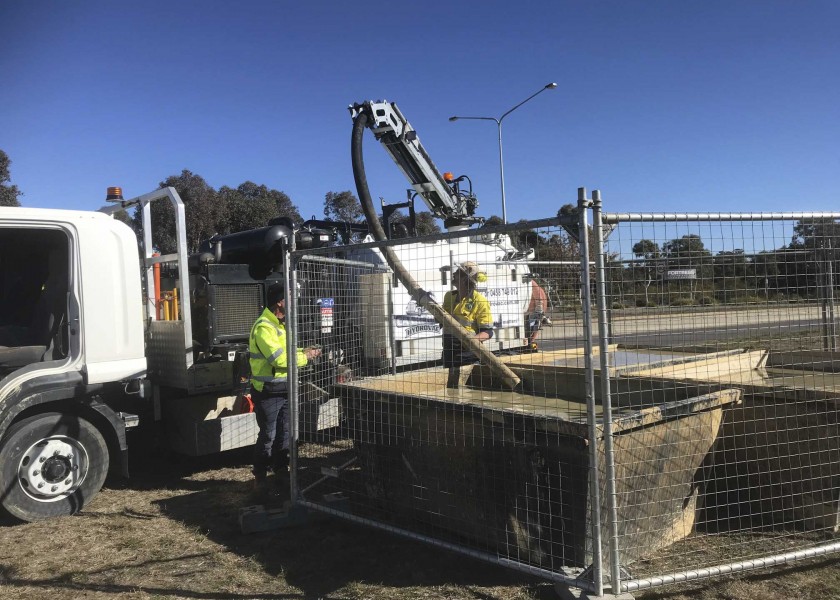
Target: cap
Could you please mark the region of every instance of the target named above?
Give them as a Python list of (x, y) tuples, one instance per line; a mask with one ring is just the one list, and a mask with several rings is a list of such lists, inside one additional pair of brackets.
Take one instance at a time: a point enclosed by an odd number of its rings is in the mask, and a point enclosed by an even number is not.
[(458, 270), (463, 272), (475, 283), (483, 282), (487, 280), (486, 274), (481, 271), (476, 263), (472, 261), (466, 261), (458, 265)]
[(269, 306), (276, 304), (285, 298), (285, 291), (284, 284), (278, 282), (270, 285), (266, 293), (266, 305)]

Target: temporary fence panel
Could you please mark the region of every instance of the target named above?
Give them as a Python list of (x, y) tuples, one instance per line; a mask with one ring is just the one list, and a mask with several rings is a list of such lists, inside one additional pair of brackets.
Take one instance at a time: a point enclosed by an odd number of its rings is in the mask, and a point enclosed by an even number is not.
[[(320, 344), (323, 357), (293, 372), (299, 446), (293, 453), (293, 493), (298, 503), (494, 562), (601, 593), (605, 582), (643, 585), (635, 572), (673, 544), (690, 544), (703, 520), (715, 455), (731, 451), (720, 440), (743, 434), (727, 432), (730, 417), (744, 405), (744, 385), (693, 380), (682, 373), (701, 371), (723, 355), (666, 345), (616, 344), (624, 336), (640, 336), (649, 318), (655, 334), (674, 311), (639, 313), (612, 296), (637, 298), (643, 289), (629, 283), (635, 267), (632, 244), (628, 252), (601, 247), (601, 227), (591, 227), (585, 209), (563, 217), (499, 227), (450, 233), (428, 238), (379, 242), (293, 253), (290, 276), (295, 295), (291, 337), (299, 347)], [(483, 344), (522, 380), (516, 390), (507, 390), (492, 361), (450, 369), (441, 365), (441, 329), (430, 313), (398, 281), (382, 255), (387, 245), (417, 281), (441, 303), (452, 288), (452, 274), (462, 262), (473, 261), (482, 273), (476, 286), (489, 303), (494, 336)], [(676, 294), (700, 294), (705, 270), (685, 261), (674, 261), (672, 277), (695, 282), (693, 288), (674, 288)], [(580, 304), (545, 302), (548, 288), (563, 289)], [(753, 357), (731, 354), (730, 362), (742, 364)], [(619, 329), (629, 323), (639, 323), (639, 331)], [(567, 278), (577, 271), (577, 289)], [(605, 244), (619, 243), (620, 231)]]
[[(603, 441), (606, 449), (603, 514), (610, 535), (604, 544), (604, 574), (615, 590), (628, 591), (777, 564), (840, 549), (835, 537), (840, 525), (840, 439), (838, 403), (840, 372), (835, 304), (840, 263), (840, 213), (734, 214), (602, 214), (597, 191), (590, 202), (582, 193), (581, 207), (594, 206), (591, 234), (595, 239), (598, 319), (603, 343), (618, 349), (595, 360), (598, 401), (613, 417), (604, 420)], [(635, 421), (619, 417), (628, 410), (640, 416)], [(652, 415), (661, 425), (648, 428), (644, 421)]]
[[(293, 335), (299, 348), (319, 343), (324, 354), (312, 364), (297, 369), (300, 444), (294, 460), (294, 492), (302, 505), (558, 581), (572, 581), (591, 563), (596, 552), (590, 489), (597, 477), (604, 450), (592, 446), (587, 391), (580, 281), (580, 253), (577, 242), (560, 227), (556, 218), (505, 226), (293, 253), (293, 280), (298, 291)], [(463, 365), (453, 370), (442, 365), (442, 330), (432, 315), (398, 283), (381, 250), (388, 245), (419, 284), (441, 304), (453, 287), (453, 272), (466, 261), (475, 262), (480, 271), (476, 290), (488, 301), (493, 337), (483, 344), (523, 380), (519, 389), (506, 389), (490, 363), (478, 364), (465, 354)], [(464, 311), (473, 312), (483, 301), (469, 296)], [(541, 304), (549, 295), (548, 287), (564, 300)]]

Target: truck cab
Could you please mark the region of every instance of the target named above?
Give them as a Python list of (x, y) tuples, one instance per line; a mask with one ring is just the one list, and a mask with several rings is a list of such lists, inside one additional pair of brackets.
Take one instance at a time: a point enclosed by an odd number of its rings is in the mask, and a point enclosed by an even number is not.
[(123, 382), (126, 386), (145, 375), (146, 368), (137, 241), (130, 228), (107, 215), (91, 212), (0, 207), (0, 435), (0, 483), (4, 491), (2, 506), (14, 516), (26, 520), (73, 512), (100, 488), (110, 466), (110, 456), (125, 450), (125, 425), (119, 414), (98, 400), (107, 387)]

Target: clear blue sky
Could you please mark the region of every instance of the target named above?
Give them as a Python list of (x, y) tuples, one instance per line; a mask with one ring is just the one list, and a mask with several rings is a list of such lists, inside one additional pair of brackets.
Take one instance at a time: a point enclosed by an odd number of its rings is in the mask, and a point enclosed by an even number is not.
[[(440, 169), (471, 175), (483, 215), (501, 214), (497, 135), (493, 122), (448, 122), (450, 115), (498, 116), (551, 81), (559, 83), (510, 115), (503, 121), (508, 220), (552, 216), (562, 204), (575, 201), (577, 187), (601, 188), (607, 211), (735, 211), (840, 209), (840, 3), (829, 1), (615, 1), (350, 3), (344, 2), (58, 2), (0, 1), (0, 147), (10, 155), (12, 180), (24, 193), (25, 206), (93, 208), (101, 205), (107, 185), (121, 185), (128, 197), (150, 191), (168, 176), (189, 168), (217, 188), (249, 180), (287, 192), (304, 216), (322, 213), (324, 193), (354, 189), (350, 157), (350, 102), (381, 98), (397, 102)], [(372, 194), (395, 203), (404, 200), (407, 183), (369, 133), (364, 148)]]

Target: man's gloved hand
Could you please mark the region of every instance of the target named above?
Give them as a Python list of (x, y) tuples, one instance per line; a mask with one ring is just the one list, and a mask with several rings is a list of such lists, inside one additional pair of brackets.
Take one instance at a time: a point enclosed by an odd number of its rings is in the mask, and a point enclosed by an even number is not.
[(425, 308), (431, 304), (438, 304), (432, 292), (420, 289), (415, 299), (419, 305)]

